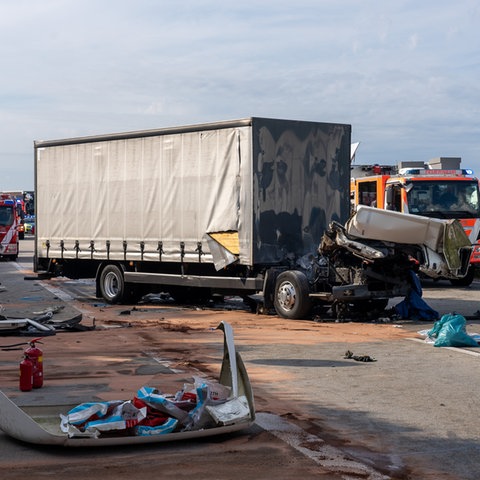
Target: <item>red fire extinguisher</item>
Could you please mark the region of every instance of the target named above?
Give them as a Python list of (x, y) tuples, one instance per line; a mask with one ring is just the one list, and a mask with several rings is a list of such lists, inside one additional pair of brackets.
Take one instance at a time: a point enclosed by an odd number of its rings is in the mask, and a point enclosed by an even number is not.
[(30, 341), (29, 343), (30, 347), (25, 350), (25, 355), (29, 358), (33, 365), (33, 382), (32, 384), (33, 388), (38, 388), (42, 387), (43, 383), (43, 351), (39, 349), (36, 345), (36, 343), (40, 343), (41, 338), (37, 338)]
[(19, 386), (21, 391), (28, 391), (32, 390), (33, 384), (33, 363), (28, 356), (25, 354), (22, 361), (20, 363), (20, 375)]

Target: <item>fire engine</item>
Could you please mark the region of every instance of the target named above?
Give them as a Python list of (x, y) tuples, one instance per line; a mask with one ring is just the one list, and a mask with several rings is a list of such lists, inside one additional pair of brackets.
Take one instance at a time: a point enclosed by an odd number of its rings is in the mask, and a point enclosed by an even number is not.
[(397, 165), (352, 165), (351, 184), (351, 194), (352, 206), (365, 205), (433, 218), (448, 219), (458, 219), (462, 225), (473, 246), (468, 273), (464, 278), (451, 280), (451, 283), (457, 286), (469, 286), (475, 277), (475, 270), (480, 265), (480, 244), (479, 240), (480, 224), (480, 205), (479, 182), (471, 170), (460, 168), (461, 159), (457, 157), (439, 157), (426, 162), (401, 162)]
[(0, 194), (0, 257), (14, 260), (18, 257), (19, 247), (18, 227), (19, 219), (17, 207), (15, 200), (10, 195), (4, 194)]

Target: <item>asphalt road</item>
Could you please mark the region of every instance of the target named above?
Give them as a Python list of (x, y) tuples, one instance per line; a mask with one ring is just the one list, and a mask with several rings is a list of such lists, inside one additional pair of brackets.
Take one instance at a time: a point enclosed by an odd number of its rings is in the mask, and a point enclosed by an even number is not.
[[(198, 478), (340, 478), (455, 479), (476, 480), (480, 473), (480, 436), (478, 368), (480, 359), (477, 349), (436, 348), (422, 340), (416, 332), (432, 328), (432, 323), (401, 322), (395, 327), (412, 333), (410, 338), (369, 339), (367, 334), (354, 344), (339, 339), (315, 341), (315, 331), (310, 342), (290, 340), (300, 328), (313, 331), (312, 324), (284, 321), (281, 336), (262, 336), (255, 343), (242, 338), (238, 345), (247, 368), (259, 373), (254, 388), (259, 397), (259, 418), (247, 437), (239, 435), (220, 441), (210, 441), (162, 447), (163, 462), (158, 460), (158, 450), (150, 447), (134, 452), (124, 449), (104, 453), (52, 451), (20, 444), (0, 435), (0, 466), (3, 478), (20, 478), (28, 473), (27, 460), (36, 468), (35, 474), (46, 475), (57, 472), (60, 478), (79, 478), (84, 474), (83, 467), (90, 470), (90, 478), (126, 478), (141, 472), (146, 474), (155, 472), (178, 478), (191, 477), (196, 471)], [(480, 283), (467, 288), (453, 288), (447, 283), (424, 283), (424, 299), (441, 314), (455, 311), (468, 318), (468, 333), (480, 333), (480, 324), (476, 318), (480, 305)], [(68, 305), (70, 298), (81, 298), (85, 305), (94, 304), (93, 285), (89, 282), (65, 282), (60, 288)], [(0, 263), (1, 281), (31, 268), (27, 239), (17, 268), (8, 263)], [(375, 358), (376, 362), (361, 363), (342, 359), (346, 347)], [(15, 368), (11, 354), (7, 360), (2, 352), (0, 362), (3, 373)], [(281, 381), (263, 378), (261, 372), (281, 371)], [(13, 384), (7, 382), (7, 391), (15, 397)], [(92, 455), (98, 461), (97, 468), (90, 467)], [(261, 327), (252, 324), (249, 328), (261, 332)], [(281, 406), (282, 416), (271, 405)], [(215, 310), (216, 319), (222, 318), (222, 312)], [(312, 448), (315, 442), (322, 445), (321, 449)], [(284, 412), (292, 410), (291, 418)], [(41, 300), (47, 303), (54, 297)], [(52, 290), (56, 300), (58, 291)], [(328, 325), (334, 330), (338, 324)]]

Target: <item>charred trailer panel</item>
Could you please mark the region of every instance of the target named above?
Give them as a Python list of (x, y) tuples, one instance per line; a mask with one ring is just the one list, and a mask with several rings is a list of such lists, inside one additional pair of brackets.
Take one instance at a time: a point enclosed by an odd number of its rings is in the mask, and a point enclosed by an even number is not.
[[(247, 295), (263, 291), (267, 306), (274, 306), (277, 293), (277, 276), (290, 270), (297, 271), (296, 260), (307, 255), (315, 256), (323, 234), (331, 221), (345, 223), (349, 214), (350, 149), (351, 125), (272, 119), (252, 117), (233, 121), (49, 141), (35, 141), (36, 226), (35, 271), (76, 278), (96, 277), (98, 295), (111, 303), (128, 301), (149, 291), (167, 291), (178, 300), (207, 296), (213, 293)], [(310, 305), (311, 285), (305, 285), (302, 277), (302, 296), (306, 296), (305, 305)], [(281, 315), (300, 319), (306, 312), (305, 308)]]
[(348, 192), (350, 177), (350, 126), (301, 122), (289, 122), (288, 127), (283, 122), (276, 120), (257, 119), (253, 126), (253, 240), (254, 264), (282, 264), (287, 259), (298, 258), (316, 251), (323, 235), (331, 221), (345, 222), (349, 216), (349, 205)]

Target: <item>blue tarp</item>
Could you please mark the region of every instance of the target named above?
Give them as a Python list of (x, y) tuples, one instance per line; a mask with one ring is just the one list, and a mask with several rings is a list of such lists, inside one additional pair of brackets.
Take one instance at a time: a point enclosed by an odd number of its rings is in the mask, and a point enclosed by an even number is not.
[(435, 321), (439, 319), (439, 313), (430, 307), (422, 298), (422, 289), (420, 280), (416, 273), (410, 270), (412, 288), (411, 290), (404, 300), (395, 306), (395, 312), (401, 317), (399, 318), (416, 320)]

